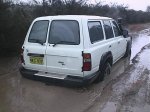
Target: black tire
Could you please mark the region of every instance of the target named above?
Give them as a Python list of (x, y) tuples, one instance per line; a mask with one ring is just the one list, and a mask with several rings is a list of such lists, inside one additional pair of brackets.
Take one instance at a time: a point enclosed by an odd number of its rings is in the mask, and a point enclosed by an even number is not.
[(104, 80), (104, 78), (110, 74), (111, 72), (111, 66), (109, 62), (105, 62), (107, 63), (104, 63), (103, 67), (99, 69), (99, 73), (97, 79), (93, 82), (98, 83)]
[(124, 58), (125, 58), (131, 55), (131, 49), (130, 49), (127, 47), (126, 51), (123, 57)]

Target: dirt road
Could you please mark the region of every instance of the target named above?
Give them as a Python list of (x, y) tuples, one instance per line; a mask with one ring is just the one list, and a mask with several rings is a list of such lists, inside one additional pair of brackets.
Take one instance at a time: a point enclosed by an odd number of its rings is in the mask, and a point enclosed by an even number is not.
[(150, 49), (150, 45), (146, 47), (137, 55), (141, 48), (150, 42), (150, 37), (145, 34), (141, 34), (141, 35), (133, 40), (133, 43), (131, 59), (133, 59), (133, 64), (130, 60), (130, 57), (126, 58), (127, 59), (122, 59), (115, 64), (112, 69), (110, 76), (106, 77), (104, 81), (98, 84), (93, 84), (88, 87), (82, 88), (70, 88), (63, 86), (55, 84), (45, 85), (45, 83), (37, 81), (26, 79), (21, 77), (18, 68), (18, 60), (16, 57), (12, 58), (0, 58), (0, 112), (121, 112), (149, 112), (150, 108)]
[(106, 86), (105, 87), (101, 95), (97, 99), (90, 108), (88, 108), (86, 112), (150, 112), (150, 58), (149, 60), (150, 54), (150, 43), (148, 46), (144, 47), (142, 51), (136, 56), (133, 61), (133, 65), (132, 65), (126, 69), (127, 70), (114, 80), (110, 81), (108, 85)]

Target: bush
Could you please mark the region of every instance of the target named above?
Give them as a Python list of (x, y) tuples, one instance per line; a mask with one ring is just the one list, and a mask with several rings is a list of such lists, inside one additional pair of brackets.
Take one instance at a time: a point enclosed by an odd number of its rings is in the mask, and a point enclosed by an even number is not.
[(130, 10), (126, 7), (122, 5), (110, 5), (112, 6), (107, 5), (103, 5), (99, 3), (95, 5), (89, 4), (86, 3), (86, 0), (78, 0), (80, 1), (74, 0), (55, 0), (51, 3), (48, 1), (43, 0), (42, 3), (37, 2), (36, 0), (32, 3), (15, 3), (7, 1), (1, 0), (0, 1), (0, 47), (1, 53), (5, 51), (7, 51), (7, 53), (14, 52), (19, 52), (22, 45), (27, 31), (30, 25), (34, 18), (41, 16), (56, 15), (78, 15), (76, 14), (83, 15), (94, 15), (111, 17), (115, 19), (120, 18), (120, 17), (124, 19), (126, 23), (130, 24), (137, 23), (143, 23), (150, 22), (150, 15), (149, 10), (146, 12), (140, 11)]

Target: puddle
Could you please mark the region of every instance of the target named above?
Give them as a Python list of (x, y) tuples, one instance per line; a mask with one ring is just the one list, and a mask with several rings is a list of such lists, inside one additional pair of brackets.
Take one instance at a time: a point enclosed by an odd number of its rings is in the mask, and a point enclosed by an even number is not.
[(146, 66), (144, 67), (148, 67), (146, 68), (150, 70), (150, 50), (146, 49), (145, 49), (141, 55), (139, 56), (140, 60), (140, 64)]
[(146, 35), (141, 34), (137, 37), (134, 37), (132, 40), (132, 45), (131, 52), (132, 50), (131, 55), (131, 60), (135, 57), (138, 52), (140, 52), (140, 51), (142, 48), (143, 47), (148, 44), (150, 43), (150, 36), (146, 36)]
[(117, 106), (115, 105), (118, 105), (113, 102), (108, 102), (105, 106), (105, 108), (100, 112), (116, 112), (117, 110)]

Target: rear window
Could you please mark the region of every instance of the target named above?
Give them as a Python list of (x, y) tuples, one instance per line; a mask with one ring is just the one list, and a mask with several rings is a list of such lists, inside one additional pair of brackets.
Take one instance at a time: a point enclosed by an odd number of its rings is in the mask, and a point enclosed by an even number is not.
[(113, 31), (112, 28), (110, 21), (106, 20), (107, 21), (103, 21), (105, 31), (106, 39), (109, 39), (114, 37)]
[(40, 20), (42, 21), (36, 21), (33, 25), (29, 35), (28, 41), (32, 43), (37, 43), (39, 40), (41, 43), (45, 43), (46, 41), (48, 27), (49, 21), (45, 20)]
[(49, 39), (49, 43), (51, 44), (55, 44), (59, 43), (69, 45), (78, 45), (80, 43), (79, 30), (79, 25), (77, 21), (69, 20), (55, 20), (53, 21), (52, 21), (50, 30)]
[(88, 22), (88, 26), (89, 32), (91, 43), (93, 43), (104, 39), (103, 31), (102, 26), (100, 22), (96, 22), (94, 21), (92, 22)]
[(112, 24), (114, 31), (116, 37), (121, 36), (121, 32), (116, 22), (114, 21), (112, 21)]

